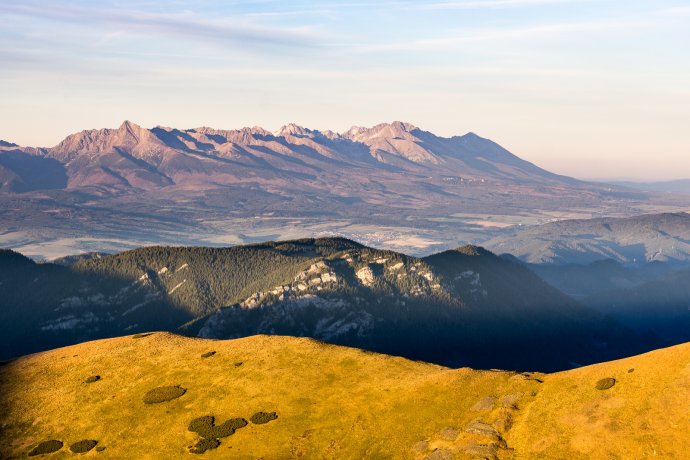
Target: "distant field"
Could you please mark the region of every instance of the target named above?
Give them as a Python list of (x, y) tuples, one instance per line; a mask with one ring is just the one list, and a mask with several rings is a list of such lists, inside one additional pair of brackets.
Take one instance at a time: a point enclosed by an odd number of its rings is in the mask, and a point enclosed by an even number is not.
[(156, 208), (151, 204), (144, 204), (145, 210), (115, 214), (105, 210), (94, 212), (83, 209), (57, 212), (51, 207), (48, 212), (38, 207), (23, 218), (18, 214), (7, 211), (0, 222), (0, 247), (11, 248), (35, 258), (48, 260), (68, 255), (92, 251), (117, 252), (135, 247), (160, 244), (172, 245), (227, 246), (265, 241), (336, 235), (353, 239), (373, 247), (400, 251), (413, 255), (422, 255), (466, 244), (480, 244), (519, 227), (532, 226), (565, 219), (583, 219), (605, 216), (623, 216), (654, 212), (689, 210), (685, 207), (637, 203), (634, 207), (572, 208), (561, 210), (521, 210), (511, 214), (464, 212), (446, 212), (440, 208), (436, 214), (428, 211), (417, 215), (404, 211), (395, 216), (396, 209), (389, 209), (389, 215), (373, 213), (355, 218), (297, 214), (290, 216), (262, 213), (249, 216), (234, 212), (219, 212), (211, 218), (188, 204)]

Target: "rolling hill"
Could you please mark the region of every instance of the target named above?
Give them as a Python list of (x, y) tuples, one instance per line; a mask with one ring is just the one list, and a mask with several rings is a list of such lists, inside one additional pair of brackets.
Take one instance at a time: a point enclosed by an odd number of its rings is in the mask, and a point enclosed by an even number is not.
[(364, 458), (461, 459), (562, 458), (577, 459), (644, 458), (683, 458), (690, 449), (687, 433), (690, 346), (686, 344), (642, 355), (553, 374), (455, 369), (335, 346), (308, 339), (260, 336), (228, 341), (213, 341), (156, 333), (95, 341), (20, 358), (0, 367), (1, 457), (21, 458), (53, 450), (55, 459), (74, 456), (69, 450), (113, 458), (180, 458), (199, 451), (207, 458), (299, 458), (356, 459)]
[(376, 250), (339, 237), (268, 243), (226, 248), (152, 247), (77, 261), (70, 266), (46, 263), (38, 264), (10, 250), (0, 254), (0, 328), (3, 354), (8, 357), (88, 340), (150, 330), (166, 330), (213, 338), (233, 338), (263, 333), (312, 337), (326, 341), (455, 366), (556, 370), (632, 354), (653, 346), (614, 322), (584, 307), (548, 285), (523, 266), (498, 257), (478, 247), (467, 246), (421, 259), (394, 252)]
[(679, 179), (677, 180), (659, 182), (644, 182), (622, 181), (610, 181), (620, 186), (633, 188), (648, 191), (655, 191), (671, 193), (681, 193), (690, 194), (690, 179)]
[(518, 230), (495, 238), (485, 242), (485, 246), (496, 253), (508, 253), (526, 262), (537, 264), (584, 264), (606, 259), (612, 259), (625, 264), (642, 264), (650, 262), (690, 262), (690, 214), (683, 212), (677, 213), (648, 214), (624, 218), (605, 218), (570, 220), (563, 220)]

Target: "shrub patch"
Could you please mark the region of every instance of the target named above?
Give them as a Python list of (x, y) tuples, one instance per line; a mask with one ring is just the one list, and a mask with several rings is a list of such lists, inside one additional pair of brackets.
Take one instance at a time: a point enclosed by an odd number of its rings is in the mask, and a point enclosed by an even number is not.
[(205, 435), (205, 433), (209, 433), (215, 423), (215, 418), (212, 416), (202, 416), (196, 418), (191, 421), (188, 427), (188, 431), (195, 432), (204, 437), (210, 437)]
[(206, 352), (201, 355), (202, 358), (207, 358), (212, 356), (216, 354), (216, 351), (208, 351), (210, 352)]
[(70, 446), (70, 450), (74, 453), (85, 453), (91, 450), (96, 446), (98, 442), (94, 440), (83, 440), (76, 442)]
[(188, 426), (188, 430), (196, 433), (205, 438), (213, 439), (226, 437), (232, 435), (238, 429), (247, 425), (247, 421), (242, 418), (232, 418), (219, 425), (215, 425), (215, 418), (212, 416), (204, 416), (193, 419)]
[(98, 375), (94, 375), (87, 378), (84, 382), (85, 383), (93, 383), (100, 380), (102, 378)]
[(188, 430), (198, 434), (203, 438), (194, 446), (190, 447), (190, 453), (201, 454), (207, 450), (217, 448), (220, 444), (219, 438), (223, 438), (232, 435), (238, 429), (247, 425), (247, 421), (242, 418), (232, 418), (219, 425), (215, 425), (215, 417), (207, 415), (193, 419), (188, 426)]
[(601, 390), (606, 390), (611, 388), (615, 385), (616, 381), (615, 378), (608, 377), (603, 379), (599, 380), (596, 385), (596, 389)]
[(194, 447), (190, 448), (190, 453), (197, 454), (204, 454), (207, 450), (216, 449), (220, 445), (220, 441), (216, 439), (203, 438), (197, 442), (197, 443)]
[(58, 440), (49, 440), (40, 443), (33, 449), (29, 452), (28, 456), (34, 456), (52, 453), (60, 450), (63, 446), (63, 442)]
[(278, 418), (277, 412), (258, 412), (250, 417), (250, 421), (255, 424), (264, 424), (269, 422)]
[(179, 386), (164, 386), (155, 388), (147, 392), (143, 399), (145, 404), (153, 404), (160, 403), (172, 400), (180, 397), (186, 393), (186, 389)]
[(248, 421), (243, 418), (232, 418), (223, 423), (226, 424), (231, 427), (235, 430), (242, 428), (248, 425)]

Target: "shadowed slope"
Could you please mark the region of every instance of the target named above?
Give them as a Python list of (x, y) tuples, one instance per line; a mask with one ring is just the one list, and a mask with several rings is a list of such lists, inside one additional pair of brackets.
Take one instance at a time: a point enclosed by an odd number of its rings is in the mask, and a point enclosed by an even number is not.
[(13, 252), (0, 251), (0, 359), (89, 340), (149, 330), (167, 330), (210, 338), (225, 339), (264, 334), (310, 337), (334, 343), (451, 366), (552, 371), (629, 355), (654, 348), (625, 329), (582, 306), (543, 282), (527, 269), (477, 247), (467, 247), (421, 259), (390, 251), (376, 250), (342, 238), (325, 238), (266, 243), (228, 248), (178, 247), (148, 247), (103, 257), (80, 260), (68, 267), (54, 264), (36, 264)]

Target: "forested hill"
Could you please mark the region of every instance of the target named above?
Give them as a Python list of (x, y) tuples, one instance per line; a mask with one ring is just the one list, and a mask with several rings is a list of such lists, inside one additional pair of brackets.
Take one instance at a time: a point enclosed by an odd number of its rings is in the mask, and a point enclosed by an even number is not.
[(169, 300), (195, 316), (200, 316), (240, 301), (257, 291), (273, 285), (288, 282), (310, 260), (323, 258), (348, 249), (362, 248), (361, 244), (342, 238), (323, 238), (298, 240), (283, 242), (273, 242), (225, 248), (193, 247), (171, 247), (155, 246), (128, 251), (103, 258), (80, 261), (73, 266), (75, 271), (110, 276), (114, 275), (147, 283), (159, 291), (168, 293)]
[(258, 244), (228, 248), (177, 247), (147, 247), (113, 255), (81, 259), (69, 266), (45, 263), (39, 264), (9, 250), (0, 254), (1, 339), (4, 358), (92, 339), (153, 330), (165, 330), (216, 338), (240, 337), (260, 333), (303, 336), (450, 365), (555, 370), (641, 351), (635, 337), (617, 324), (609, 322), (548, 285), (524, 267), (475, 247), (466, 247), (420, 259), (389, 251), (375, 250), (343, 238), (322, 238)]

